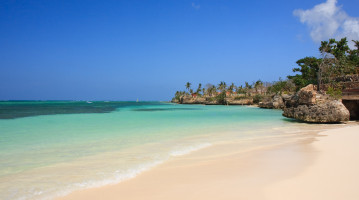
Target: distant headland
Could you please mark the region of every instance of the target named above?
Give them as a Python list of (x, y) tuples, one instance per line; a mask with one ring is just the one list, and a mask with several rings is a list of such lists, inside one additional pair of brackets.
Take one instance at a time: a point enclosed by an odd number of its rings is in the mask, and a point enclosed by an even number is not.
[(258, 80), (251, 84), (247, 82), (243, 85), (236, 86), (233, 82), (229, 85), (223, 81), (216, 85), (208, 83), (204, 86), (200, 83), (194, 90), (191, 83), (187, 82), (185, 86), (186, 90), (176, 92), (172, 100), (173, 103), (186, 104), (227, 105), (257, 105), (262, 108), (279, 109), (283, 109), (283, 115), (287, 117), (297, 119), (308, 122), (329, 123), (346, 121), (350, 119), (359, 119), (359, 41), (353, 40), (355, 49), (350, 49), (346, 37), (339, 40), (331, 39), (328, 41), (322, 41), (319, 50), (322, 57), (307, 57), (300, 59), (296, 62), (299, 67), (293, 68), (294, 75), (288, 75), (286, 79), (282, 79), (272, 82), (265, 82)]

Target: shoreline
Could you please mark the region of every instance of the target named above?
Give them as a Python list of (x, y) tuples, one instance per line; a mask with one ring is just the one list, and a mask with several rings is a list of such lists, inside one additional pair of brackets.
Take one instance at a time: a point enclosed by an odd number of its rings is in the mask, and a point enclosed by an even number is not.
[[(352, 144), (359, 138), (359, 134), (354, 135), (352, 130), (359, 132), (359, 126), (355, 123), (347, 125), (343, 128), (339, 128), (323, 131), (313, 137), (284, 144), (256, 149), (245, 153), (231, 152), (231, 148), (219, 145), (209, 147), (171, 160), (143, 173), (136, 177), (113, 185), (77, 191), (58, 199), (66, 200), (77, 199), (149, 199), (236, 199), (240, 198), (249, 199), (295, 199), (292, 194), (300, 193), (299, 197), (310, 197), (312, 192), (300, 189), (307, 185), (306, 181), (316, 177), (312, 174), (319, 173), (317, 165), (321, 166), (325, 163), (327, 175), (336, 171), (331, 167), (336, 160), (323, 160), (337, 145), (338, 136), (341, 145)], [(323, 188), (330, 187), (332, 182), (337, 182), (336, 187), (340, 187), (342, 191), (349, 187), (340, 180), (326, 181), (326, 186), (318, 185)], [(347, 165), (353, 166), (349, 172), (359, 179), (359, 173), (354, 173), (355, 166), (359, 167), (359, 160), (352, 163), (347, 163)], [(283, 186), (298, 184), (298, 179), (302, 180), (303, 186), (286, 187), (288, 192), (283, 192)], [(347, 199), (358, 199), (359, 193), (348, 192)], [(322, 191), (328, 194), (325, 199), (337, 196), (326, 190)], [(352, 154), (359, 151), (359, 147), (354, 146), (351, 152), (342, 152)], [(227, 153), (223, 155), (223, 148), (227, 148)], [(350, 183), (349, 186), (354, 187), (359, 184)], [(341, 162), (350, 162), (350, 160), (345, 160)], [(341, 134), (334, 134), (341, 131)], [(312, 175), (305, 175), (307, 173)]]
[[(304, 169), (301, 173), (288, 179), (275, 183), (266, 188), (266, 194), (273, 199), (290, 199), (294, 200), (311, 199), (318, 199), (335, 200), (339, 199), (354, 200), (359, 199), (359, 193), (358, 189), (359, 181), (359, 175), (358, 171), (359, 165), (359, 149), (357, 142), (359, 139), (359, 125), (339, 129), (329, 130), (321, 133), (321, 135), (326, 135), (313, 144), (318, 155), (318, 157), (313, 164)], [(280, 191), (286, 191), (284, 193)]]

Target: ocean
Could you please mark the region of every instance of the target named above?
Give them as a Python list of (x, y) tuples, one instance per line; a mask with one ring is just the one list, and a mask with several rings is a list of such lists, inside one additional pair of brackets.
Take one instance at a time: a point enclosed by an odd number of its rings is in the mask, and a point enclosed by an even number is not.
[(301, 123), (282, 117), (280, 110), (270, 110), (247, 106), (226, 106), (182, 105), (159, 102), (116, 102), (96, 101), (92, 102), (84, 101), (2, 101), (0, 105), (0, 199), (6, 200), (29, 199), (51, 199), (68, 194), (73, 191), (113, 184), (135, 177), (141, 173), (169, 160), (211, 146), (228, 142), (238, 142), (238, 149), (243, 149), (273, 145), (311, 136), (321, 126)]

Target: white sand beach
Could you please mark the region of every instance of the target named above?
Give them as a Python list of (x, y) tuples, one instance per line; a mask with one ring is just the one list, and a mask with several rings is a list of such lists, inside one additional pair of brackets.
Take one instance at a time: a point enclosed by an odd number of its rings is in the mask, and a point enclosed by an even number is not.
[(339, 199), (354, 200), (359, 199), (359, 192), (358, 188), (359, 182), (359, 147), (357, 143), (359, 139), (359, 126), (355, 125), (350, 127), (345, 127), (322, 132), (311, 139), (266, 148), (256, 149), (246, 152), (236, 152), (234, 144), (216, 145), (169, 161), (132, 179), (113, 185), (98, 188), (78, 191), (59, 199), (67, 200), (96, 199), (124, 199), (128, 200), (143, 199), (179, 199), (256, 199), (261, 200), (266, 199), (270, 200), (287, 199)]

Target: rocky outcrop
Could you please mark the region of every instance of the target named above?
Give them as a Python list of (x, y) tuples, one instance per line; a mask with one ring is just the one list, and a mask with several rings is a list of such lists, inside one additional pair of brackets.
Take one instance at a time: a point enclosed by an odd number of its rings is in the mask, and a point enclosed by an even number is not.
[[(359, 88), (359, 74), (351, 74), (353, 75), (349, 75), (339, 76), (335, 77), (334, 82), (336, 82), (338, 86), (340, 86), (343, 90)], [(333, 86), (330, 84), (321, 84), (321, 88), (319, 89), (327, 91), (330, 86)]]
[(340, 76), (336, 77), (335, 80), (337, 82), (359, 82), (359, 74), (351, 74), (353, 75), (348, 75)]
[(178, 99), (180, 100), (174, 99), (173, 98), (172, 103), (187, 104), (196, 104), (215, 105), (224, 105), (222, 104), (229, 105), (253, 105), (253, 98), (248, 97), (246, 98), (237, 99), (233, 97), (226, 97), (224, 102), (218, 102), (215, 97), (193, 97), (188, 95), (186, 96), (182, 96)]
[(343, 105), (341, 101), (335, 100), (324, 94), (318, 94), (313, 85), (309, 85), (303, 88), (290, 98), (285, 101), (285, 106), (283, 109), (283, 116), (296, 119), (307, 122), (322, 123), (334, 123), (341, 122), (349, 120), (349, 112), (345, 106)]
[(182, 96), (180, 99), (180, 103), (185, 104), (204, 104), (206, 101), (206, 99), (201, 97), (198, 97), (194, 98), (190, 96)]
[(283, 109), (283, 116), (290, 118), (294, 118), (303, 121), (307, 122), (324, 123), (335, 123), (339, 122), (348, 121), (349, 119), (349, 112), (346, 108), (341, 102), (336, 100), (331, 100), (333, 101), (329, 101), (322, 103), (318, 104), (309, 106), (307, 105), (300, 105), (296, 107), (292, 107), (286, 108)]
[(239, 99), (231, 98), (226, 98), (227, 105), (253, 105), (253, 98), (243, 98)]
[[(281, 95), (275, 95), (269, 98), (265, 98), (261, 103), (260, 101), (258, 105), (260, 108), (275, 109), (282, 109), (284, 107), (284, 103), (283, 98)], [(287, 94), (286, 97), (288, 96)]]
[(180, 103), (178, 99), (173, 98), (171, 101), (171, 103), (176, 103), (176, 104)]

